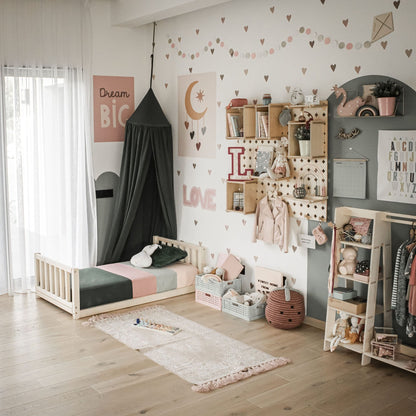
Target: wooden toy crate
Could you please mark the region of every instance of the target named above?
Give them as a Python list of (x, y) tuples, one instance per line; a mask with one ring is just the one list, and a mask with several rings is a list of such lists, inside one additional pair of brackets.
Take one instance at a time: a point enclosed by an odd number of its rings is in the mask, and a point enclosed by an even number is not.
[(213, 295), (221, 297), (225, 292), (232, 288), (240, 293), (242, 286), (242, 279), (239, 277), (233, 280), (229, 281), (221, 281), (219, 282), (210, 280), (206, 281), (203, 279), (203, 275), (197, 275), (195, 279), (195, 289)]
[(239, 303), (229, 298), (222, 298), (222, 311), (243, 319), (247, 321), (252, 321), (264, 317), (265, 311), (266, 303), (252, 305), (250, 306)]
[(216, 296), (206, 292), (198, 290), (195, 290), (195, 301), (206, 306), (208, 306), (220, 311), (221, 311), (222, 307), (222, 300), (221, 296)]

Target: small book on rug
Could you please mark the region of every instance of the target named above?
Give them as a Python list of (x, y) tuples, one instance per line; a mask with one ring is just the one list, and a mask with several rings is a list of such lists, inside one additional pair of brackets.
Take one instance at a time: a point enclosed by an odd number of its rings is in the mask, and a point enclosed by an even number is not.
[(137, 317), (136, 322), (134, 325), (140, 328), (166, 333), (170, 335), (175, 335), (182, 330), (179, 328), (166, 325), (149, 321), (144, 320)]

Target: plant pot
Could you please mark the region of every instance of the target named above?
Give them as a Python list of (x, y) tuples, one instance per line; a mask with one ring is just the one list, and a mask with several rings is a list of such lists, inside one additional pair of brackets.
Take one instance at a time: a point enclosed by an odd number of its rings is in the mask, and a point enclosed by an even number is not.
[(396, 97), (380, 97), (378, 98), (377, 98), (379, 110), (379, 115), (382, 116), (389, 116), (393, 115), (395, 111)]
[(300, 156), (310, 156), (310, 140), (299, 140)]

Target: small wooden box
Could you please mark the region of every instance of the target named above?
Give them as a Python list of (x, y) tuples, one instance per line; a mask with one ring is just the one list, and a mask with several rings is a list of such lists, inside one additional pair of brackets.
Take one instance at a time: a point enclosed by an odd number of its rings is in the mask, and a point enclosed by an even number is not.
[(360, 314), (365, 313), (366, 309), (366, 300), (358, 297), (353, 299), (346, 300), (342, 300), (336, 299), (332, 297), (328, 297), (328, 305), (333, 308), (349, 313), (357, 315)]
[(393, 344), (378, 342), (372, 339), (371, 344), (371, 354), (377, 357), (385, 358), (386, 359), (396, 360), (397, 357), (399, 353), (399, 344)]
[(374, 327), (374, 338), (376, 342), (379, 342), (389, 344), (398, 344), (398, 334), (396, 333), (395, 332), (393, 328), (379, 327)]

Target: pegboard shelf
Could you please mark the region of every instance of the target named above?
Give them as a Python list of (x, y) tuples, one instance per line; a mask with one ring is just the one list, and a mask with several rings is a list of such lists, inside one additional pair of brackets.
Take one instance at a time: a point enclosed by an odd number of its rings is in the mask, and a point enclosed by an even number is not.
[[(229, 112), (243, 127), (243, 137), (232, 137), (238, 145), (244, 148), (244, 153), (241, 157), (241, 171), (251, 170), (255, 173), (256, 167), (257, 153), (260, 145), (269, 145), (273, 147), (273, 161), (282, 148), (281, 137), (289, 137), (288, 162), (290, 176), (276, 180), (269, 177), (251, 177), (258, 182), (249, 186), (248, 192), (244, 192), (244, 214), (255, 212), (255, 207), (260, 200), (270, 193), (274, 193), (281, 197), (287, 204), (290, 215), (297, 218), (304, 218), (319, 221), (326, 221), (327, 215), (327, 188), (328, 184), (327, 135), (328, 105), (327, 101), (321, 101), (319, 105), (302, 105), (292, 106), (287, 103), (272, 103), (268, 105), (248, 105), (241, 108), (228, 109), (226, 114), (227, 134), (229, 134)], [(305, 115), (309, 120), (312, 116), (314, 121), (310, 124), (311, 132), (311, 156), (300, 156), (299, 146), (294, 136), (294, 128), (305, 123)], [(236, 185), (227, 184), (227, 212), (233, 212), (232, 199), (232, 193), (236, 191)], [(293, 190), (302, 183), (307, 191), (307, 197), (303, 199), (293, 198)], [(285, 126), (281, 125), (279, 119), (280, 114), (286, 108), (290, 108), (291, 122)], [(261, 132), (267, 137), (259, 137), (259, 125), (261, 125)]]
[(299, 198), (288, 196), (283, 196), (284, 199), (292, 201), (305, 202), (313, 204), (314, 203), (318, 202), (327, 201), (329, 197), (325, 196), (326, 197), (320, 196), (315, 196), (317, 197), (310, 196), (303, 198)]

